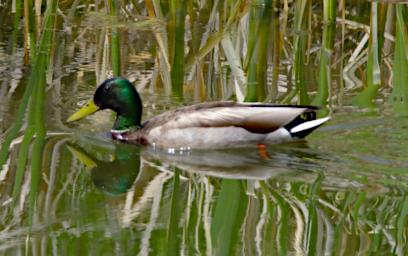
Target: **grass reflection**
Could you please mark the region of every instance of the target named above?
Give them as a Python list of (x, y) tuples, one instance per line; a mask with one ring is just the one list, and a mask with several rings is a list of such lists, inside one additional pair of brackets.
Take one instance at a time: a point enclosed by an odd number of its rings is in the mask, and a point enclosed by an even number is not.
[[(22, 249), (33, 252), (38, 250), (63, 252), (66, 244), (87, 254), (97, 252), (117, 252), (138, 254), (156, 253), (189, 254), (193, 253), (228, 254), (243, 252), (247, 254), (258, 253), (271, 253), (284, 256), (289, 253), (314, 254), (346, 254), (357, 251), (364, 252), (393, 252), (397, 254), (406, 251), (405, 224), (408, 215), (407, 198), (403, 191), (391, 191), (384, 196), (370, 192), (363, 183), (351, 190), (345, 179), (344, 186), (334, 190), (330, 184), (333, 178), (332, 173), (325, 171), (314, 172), (320, 165), (312, 165), (308, 171), (298, 172), (292, 176), (281, 174), (271, 178), (262, 178), (254, 172), (253, 181), (240, 179), (241, 173), (232, 174), (227, 162), (223, 163), (228, 179), (212, 176), (211, 167), (195, 173), (186, 172), (185, 166), (177, 155), (170, 154), (167, 160), (161, 161), (164, 152), (152, 152), (138, 147), (112, 142), (102, 137), (91, 135), (82, 135), (73, 140), (65, 136), (50, 137), (45, 143), (44, 159), (60, 159), (58, 162), (43, 165), (37, 185), (37, 193), (29, 195), (38, 203), (31, 205), (18, 204), (19, 214), (12, 204), (6, 202), (6, 197), (1, 197), (2, 204), (14, 213), (12, 220), (3, 218), (2, 223), (4, 228), (0, 235), (3, 246), (1, 251), (11, 253)], [(229, 152), (230, 155), (253, 154), (245, 164), (257, 165), (262, 159), (252, 149), (247, 152)], [(30, 242), (26, 248), (25, 222), (33, 220)], [(265, 165), (265, 172), (271, 172), (275, 168), (280, 168), (276, 160)], [(27, 188), (24, 184), (18, 200), (25, 200)], [(200, 151), (201, 159), (216, 157)], [(24, 176), (22, 184), (32, 183), (29, 176)], [(274, 148), (271, 157), (285, 152)], [(286, 155), (292, 163), (296, 156), (293, 152)], [(314, 157), (308, 152), (308, 159), (323, 159), (318, 155)], [(17, 170), (13, 168), (9, 171), (11, 179)], [(190, 156), (194, 159), (194, 154), (183, 158), (187, 163)], [(67, 156), (68, 149), (73, 154), (72, 158)], [(319, 160), (321, 166), (329, 160)], [(94, 241), (107, 241), (100, 244)], [(366, 186), (371, 186), (372, 182), (368, 182)]]
[[(0, 252), (6, 254), (180, 254), (227, 255), (231, 254), (314, 255), (388, 254), (405, 255), (407, 250), (408, 187), (406, 153), (406, 132), (408, 64), (407, 5), (402, 3), (327, 0), (265, 1), (161, 1), (157, 0), (90, 2), (80, 0), (37, 2), (15, 0), (1, 4), (0, 67), (2, 74), (0, 86), (2, 128), (0, 156)], [(96, 135), (73, 137), (66, 135), (73, 130), (62, 121), (73, 103), (88, 97), (95, 85), (112, 74), (129, 77), (152, 100), (147, 102), (147, 115), (152, 115), (177, 105), (219, 99), (295, 104), (307, 104), (310, 100), (336, 114), (337, 124), (313, 138), (315, 145), (303, 143), (268, 148), (269, 158), (261, 158), (253, 148), (246, 149), (176, 154), (114, 143)], [(374, 112), (360, 114), (358, 108), (342, 108), (344, 104), (381, 109), (381, 118), (373, 118)], [(102, 126), (101, 117), (84, 121), (87, 131)], [(156, 95), (175, 95), (172, 105)]]

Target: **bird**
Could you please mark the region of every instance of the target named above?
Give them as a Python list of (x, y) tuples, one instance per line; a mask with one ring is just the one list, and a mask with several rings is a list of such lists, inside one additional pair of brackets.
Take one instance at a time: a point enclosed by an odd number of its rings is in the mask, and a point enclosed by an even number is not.
[(328, 121), (330, 117), (317, 118), (318, 107), (313, 106), (281, 105), (254, 103), (241, 103), (230, 101), (207, 102), (179, 108), (162, 113), (142, 123), (142, 103), (140, 95), (130, 81), (122, 77), (114, 77), (104, 81), (96, 90), (92, 99), (84, 106), (68, 118), (66, 122), (74, 122), (100, 110), (109, 109), (116, 112), (116, 119), (110, 132), (112, 139), (132, 144), (148, 145), (158, 148), (172, 150), (211, 149), (232, 148), (254, 145), (268, 145), (302, 139), (314, 130)]

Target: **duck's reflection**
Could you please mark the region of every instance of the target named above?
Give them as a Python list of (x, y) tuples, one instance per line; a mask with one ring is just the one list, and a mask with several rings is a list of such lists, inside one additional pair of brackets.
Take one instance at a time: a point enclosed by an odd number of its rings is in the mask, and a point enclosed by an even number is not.
[(125, 193), (133, 184), (140, 171), (140, 161), (139, 148), (124, 144), (123, 145), (113, 143), (107, 139), (95, 136), (80, 136), (72, 143), (68, 145), (68, 148), (80, 162), (82, 162), (91, 173), (91, 177), (93, 182), (96, 187), (107, 194), (114, 195)]
[(68, 147), (73, 154), (90, 170), (93, 182), (97, 188), (108, 194), (115, 195), (124, 193), (133, 186), (141, 188), (150, 179), (144, 177), (151, 177), (162, 171), (173, 172), (175, 167), (187, 173), (196, 173), (220, 178), (250, 180), (264, 180), (279, 176), (292, 177), (297, 177), (302, 174), (318, 169), (318, 159), (327, 157), (310, 149), (305, 142), (277, 147), (268, 147), (266, 154), (260, 154), (257, 148), (248, 148), (221, 150), (170, 151), (157, 149), (150, 147), (140, 147), (116, 142), (104, 137), (95, 135), (82, 135), (76, 137)]

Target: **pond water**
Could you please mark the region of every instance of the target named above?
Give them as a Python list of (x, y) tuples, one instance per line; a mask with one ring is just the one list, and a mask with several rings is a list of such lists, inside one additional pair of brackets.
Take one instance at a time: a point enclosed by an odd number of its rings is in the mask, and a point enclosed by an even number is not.
[[(58, 49), (47, 82), (44, 113), (46, 132), (42, 154), (35, 154), (35, 140), (29, 141), (25, 148), (23, 137), (29, 126), (24, 125), (10, 147), (7, 161), (0, 173), (0, 255), (217, 255), (383, 255), (388, 254), (405, 255), (408, 251), (407, 230), (408, 210), (408, 132), (408, 119), (394, 116), (390, 106), (380, 101), (376, 109), (368, 111), (347, 104), (335, 105), (330, 109), (332, 120), (309, 136), (306, 141), (266, 146), (267, 154), (260, 154), (256, 148), (202, 151), (198, 150), (177, 152), (127, 145), (110, 140), (104, 132), (111, 128), (113, 117), (109, 111), (100, 112), (78, 123), (68, 124), (64, 120), (92, 96), (98, 82), (110, 73), (100, 71), (101, 64), (94, 61), (101, 43), (97, 38), (100, 31), (92, 31), (88, 23), (68, 23), (67, 30), (58, 32), (55, 45)], [(170, 109), (200, 101), (193, 92), (182, 100), (168, 96), (163, 88), (152, 88), (148, 82), (155, 73), (154, 60), (150, 48), (155, 39), (151, 32), (128, 33), (123, 51), (129, 53), (122, 72), (140, 88), (144, 107), (144, 119)], [(0, 82), (1, 86), (0, 119), (1, 143), (16, 118), (29, 78), (29, 67), (24, 64), (22, 44), (12, 55), (8, 51), (7, 37), (0, 37)], [(32, 168), (34, 161), (41, 162), (41, 169)], [(1, 32), (10, 34), (10, 27), (3, 27)], [(26, 160), (20, 153), (27, 149)], [(223, 98), (216, 95), (207, 100)]]

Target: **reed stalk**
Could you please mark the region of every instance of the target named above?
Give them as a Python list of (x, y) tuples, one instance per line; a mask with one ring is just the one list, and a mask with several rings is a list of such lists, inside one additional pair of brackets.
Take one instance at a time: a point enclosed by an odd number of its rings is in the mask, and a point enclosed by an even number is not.
[(385, 33), (387, 18), (388, 8), (389, 4), (385, 3), (379, 3), (379, 9), (378, 13), (379, 18), (378, 23), (378, 42), (379, 48), (378, 46), (379, 53), (378, 53), (381, 59), (381, 49), (383, 49), (383, 47), (385, 40)]
[(264, 100), (266, 96), (266, 78), (268, 66), (267, 64), (268, 56), (268, 44), (272, 13), (272, 0), (260, 0), (254, 2), (251, 7), (249, 22), (248, 43), (248, 53), (245, 59), (249, 62), (248, 67), (248, 77), (247, 92), (245, 100), (249, 102), (257, 101), (259, 102)]
[(121, 65), (120, 50), (120, 46), (118, 30), (117, 25), (118, 17), (117, 0), (109, 0), (109, 12), (113, 22), (112, 21), (111, 36), (111, 50), (113, 76), (121, 76)]
[(170, 18), (168, 26), (169, 26), (168, 31), (169, 53), (171, 57), (171, 72), (172, 92), (174, 96), (181, 98), (183, 97), (184, 71), (185, 40), (184, 39), (185, 28), (186, 6), (186, 0), (170, 0)]
[(278, 94), (278, 86), (280, 66), (280, 61), (282, 49), (283, 41), (282, 35), (280, 27), (279, 15), (278, 6), (278, 1), (272, 1), (272, 29), (273, 52), (272, 57), (272, 62), (273, 68), (271, 86), (267, 97), (267, 101), (275, 102), (277, 98)]
[(2, 167), (6, 162), (9, 154), (10, 148), (10, 146), (13, 140), (17, 137), (20, 130), (23, 125), (24, 121), (24, 116), (26, 112), (27, 106), (33, 90), (33, 88), (29, 86), (26, 86), (24, 94), (20, 103), (18, 109), (15, 120), (11, 127), (6, 134), (3, 142), (2, 143), (0, 151), (0, 167)]
[(376, 96), (381, 85), (381, 77), (380, 60), (378, 38), (378, 2), (372, 2), (371, 5), (370, 28), (369, 51), (368, 53), (367, 68), (366, 72), (367, 76), (366, 86), (364, 90), (354, 99), (355, 103), (360, 106), (365, 107), (371, 108), (375, 106), (373, 101)]
[[(35, 22), (36, 33), (36, 37), (37, 39), (40, 35), (41, 21), (42, 21), (41, 12), (42, 0), (34, 0), (35, 19), (36, 23)], [(81, 0), (79, 0), (74, 1), (77, 2)]]
[(312, 104), (320, 106), (325, 106), (328, 102), (329, 95), (331, 87), (332, 80), (331, 67), (331, 62), (334, 44), (336, 23), (336, 8), (337, 4), (335, 0), (323, 0), (323, 6), (324, 10), (323, 15), (324, 22), (322, 44), (320, 54), (320, 61), (319, 74), (318, 87), (317, 94)]
[(259, 32), (257, 52), (258, 63), (257, 64), (257, 101), (260, 102), (265, 100), (266, 94), (267, 81), (268, 63), (267, 64), (268, 58), (268, 46), (270, 45), (269, 40), (270, 36), (269, 35), (271, 29), (273, 13), (272, 4), (273, 0), (264, 0), (263, 4), (263, 8), (262, 15), (259, 22)]
[(258, 97), (257, 92), (257, 88), (258, 86), (256, 73), (257, 67), (257, 57), (256, 49), (258, 30), (258, 25), (260, 13), (262, 10), (260, 5), (260, 1), (255, 1), (250, 9), (249, 17), (248, 34), (248, 48), (247, 53), (244, 64), (244, 69), (246, 69), (248, 74), (247, 77), (247, 89), (245, 99), (246, 102), (256, 102)]
[(282, 100), (282, 102), (287, 104), (291, 102), (293, 98), (297, 95), (299, 104), (308, 104), (308, 98), (306, 92), (305, 70), (304, 66), (305, 54), (306, 40), (306, 36), (304, 33), (306, 26), (307, 28), (306, 11), (306, 5), (309, 0), (296, 0), (295, 5), (294, 24), (293, 47), (293, 67), (292, 65), (290, 84), (293, 85), (288, 88), (288, 92)]
[(24, 35), (25, 41), (24, 39), (25, 57), (25, 64), (29, 64), (28, 63), (29, 58), (33, 59), (35, 56), (36, 52), (36, 39), (35, 24), (35, 20), (33, 6), (32, 0), (24, 0)]
[[(343, 103), (344, 91), (344, 78), (342, 74), (343, 74), (344, 68), (344, 60), (343, 55), (340, 56), (339, 71), (340, 75), (341, 73), (339, 80), (339, 88), (337, 94), (337, 104), (341, 107)], [(341, 54), (345, 53), (344, 52), (345, 46), (345, 22), (341, 22), (341, 45), (340, 50)], [(342, 20), (345, 20), (346, 14), (346, 5), (344, 0), (342, 0), (341, 2), (340, 0), (341, 6), (340, 5), (341, 12), (341, 16)]]
[(15, 205), (17, 198), (20, 193), (22, 181), (25, 173), (27, 160), (29, 155), (29, 149), (31, 145), (31, 141), (32, 141), (35, 134), (35, 122), (34, 118), (36, 109), (35, 107), (36, 95), (35, 97), (36, 92), (35, 90), (32, 96), (31, 105), (29, 111), (28, 125), (25, 131), (23, 139), (19, 149), (17, 162), (17, 166), (16, 173), (13, 185), (13, 193), (12, 191), (13, 204)]
[[(163, 83), (165, 90), (165, 94), (169, 96), (171, 89), (171, 70), (169, 56), (170, 58), (168, 42), (168, 38), (163, 31), (153, 31), (158, 45), (159, 50), (157, 51), (156, 58), (156, 64), (159, 68), (161, 81)], [(146, 0), (145, 3), (146, 9), (149, 17), (154, 17), (163, 20), (165, 20), (159, 0)]]
[(31, 167), (31, 177), (29, 203), (29, 220), (28, 222), (31, 229), (33, 219), (35, 206), (39, 185), (41, 175), (42, 157), (46, 133), (44, 121), (45, 86), (46, 81), (45, 72), (48, 66), (50, 59), (49, 48), (52, 43), (56, 18), (56, 13), (58, 1), (56, 0), (50, 0), (50, 1), (45, 14), (43, 32), (41, 36), (41, 40), (39, 43), (39, 50), (34, 63), (35, 68), (30, 75), (28, 86), (34, 87), (34, 91), (30, 107), (35, 110), (29, 113), (33, 116), (28, 118), (33, 120), (36, 138), (33, 145)]
[(393, 87), (390, 99), (394, 112), (398, 116), (404, 116), (408, 115), (408, 88), (407, 84), (408, 78), (408, 37), (407, 24), (404, 19), (408, 13), (404, 5), (398, 4), (396, 7), (396, 39), (394, 51), (393, 76)]
[(394, 253), (398, 255), (402, 255), (408, 248), (406, 241), (406, 224), (408, 217), (408, 196), (405, 195), (404, 199), (400, 201), (399, 208), (399, 212), (396, 223), (396, 245), (394, 251)]
[(22, 6), (21, 7), (22, 0), (15, 0), (15, 9), (13, 23), (13, 30), (11, 34), (10, 47), (11, 45), (11, 52), (14, 54), (17, 41), (17, 37), (19, 29), (19, 25), (21, 16)]

